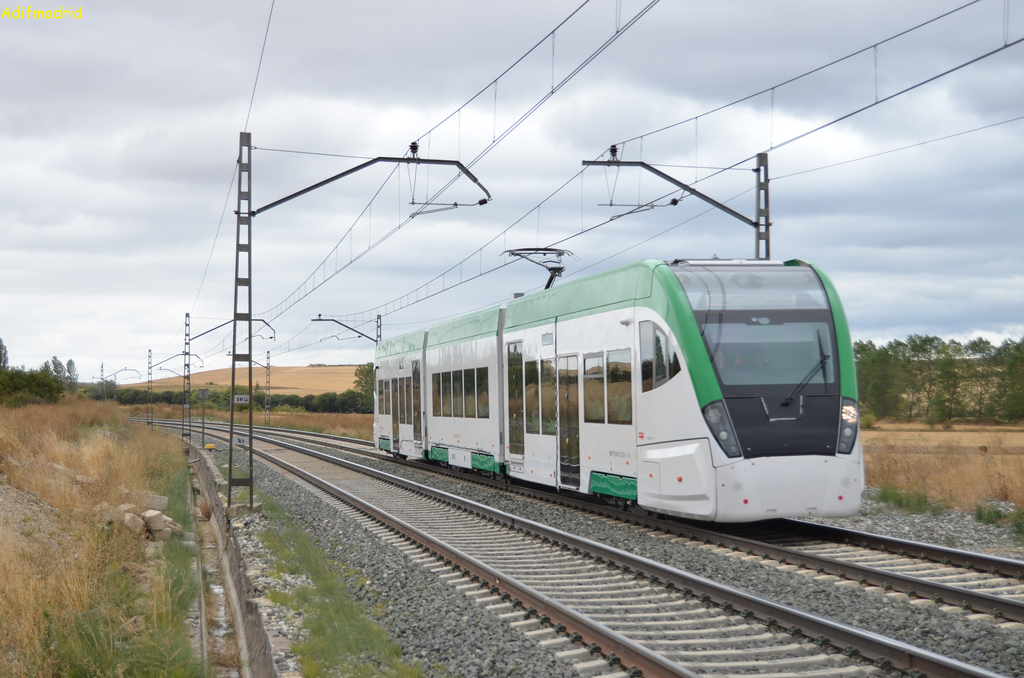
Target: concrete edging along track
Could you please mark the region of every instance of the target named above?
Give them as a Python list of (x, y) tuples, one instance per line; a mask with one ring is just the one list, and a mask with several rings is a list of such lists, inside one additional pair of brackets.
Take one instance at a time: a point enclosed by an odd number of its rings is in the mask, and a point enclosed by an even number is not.
[(203, 494), (211, 506), (210, 523), (214, 529), (220, 558), (225, 590), (237, 631), (241, 663), (242, 677), (277, 676), (269, 641), (258, 604), (252, 599), (254, 591), (246, 572), (239, 545), (231, 532), (226, 510), (221, 500), (213, 465), (204, 450), (188, 444), (189, 463), (195, 467)]

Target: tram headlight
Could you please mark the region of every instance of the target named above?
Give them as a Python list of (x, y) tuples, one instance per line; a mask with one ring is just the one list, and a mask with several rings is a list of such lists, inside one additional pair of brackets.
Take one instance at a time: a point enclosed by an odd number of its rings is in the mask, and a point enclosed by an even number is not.
[(715, 438), (727, 456), (734, 458), (742, 456), (740, 445), (727, 410), (723, 401), (717, 401), (706, 406), (703, 412), (706, 422)]
[(852, 452), (857, 437), (859, 420), (859, 409), (857, 401), (847, 398), (843, 398), (841, 402), (841, 412), (839, 433), (837, 449), (839, 453), (848, 454)]

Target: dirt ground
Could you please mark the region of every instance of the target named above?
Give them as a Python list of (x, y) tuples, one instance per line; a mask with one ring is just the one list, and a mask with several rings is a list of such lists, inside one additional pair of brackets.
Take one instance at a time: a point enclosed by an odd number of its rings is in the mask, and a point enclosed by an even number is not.
[[(306, 396), (330, 392), (342, 393), (354, 386), (356, 365), (270, 366), (270, 393), (275, 394)], [(192, 372), (191, 377), (191, 387), (193, 391), (202, 388), (218, 390), (228, 390), (231, 382), (231, 368), (217, 370)], [(172, 390), (180, 390), (182, 386), (182, 378), (178, 376), (153, 380), (153, 387), (155, 391)], [(266, 389), (266, 370), (261, 367), (253, 366), (253, 378), (262, 389)], [(147, 381), (124, 386), (148, 388)]]

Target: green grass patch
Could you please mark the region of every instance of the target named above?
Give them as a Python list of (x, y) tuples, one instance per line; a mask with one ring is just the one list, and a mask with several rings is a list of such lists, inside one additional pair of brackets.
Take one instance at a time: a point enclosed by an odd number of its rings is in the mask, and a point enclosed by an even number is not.
[(1018, 510), (1010, 515), (1010, 527), (1015, 539), (1020, 543), (1024, 543), (1024, 512)]
[(422, 669), (402, 663), (400, 647), (389, 639), (385, 630), (368, 618), (362, 608), (349, 596), (346, 585), (336, 573), (345, 566), (328, 559), (307, 533), (287, 520), (284, 510), (271, 497), (261, 496), (265, 514), (282, 523), (262, 532), (259, 537), (274, 559), (276, 571), (309, 576), (313, 586), (300, 588), (289, 593), (274, 593), (270, 599), (303, 612), (302, 626), (308, 633), (308, 640), (292, 646), (305, 678), (317, 678), (337, 673), (355, 678), (372, 678), (376, 676), (392, 676), (396, 678), (420, 678)]
[(995, 507), (983, 504), (977, 504), (975, 507), (975, 517), (977, 521), (984, 524), (993, 525), (998, 524), (1006, 518), (1006, 514)]
[(908, 490), (901, 490), (889, 485), (883, 485), (880, 489), (878, 497), (879, 501), (893, 506), (909, 513), (941, 513), (944, 509), (943, 505), (930, 502), (924, 492)]

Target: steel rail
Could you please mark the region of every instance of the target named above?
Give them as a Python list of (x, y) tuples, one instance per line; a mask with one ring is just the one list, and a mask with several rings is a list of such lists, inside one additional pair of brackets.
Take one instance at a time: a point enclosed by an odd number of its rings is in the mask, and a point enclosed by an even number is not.
[(819, 538), (893, 553), (899, 555), (916, 555), (921, 558), (985, 572), (1024, 580), (1024, 562), (997, 556), (970, 552), (909, 540), (789, 519), (779, 519), (783, 529), (812, 538)]

